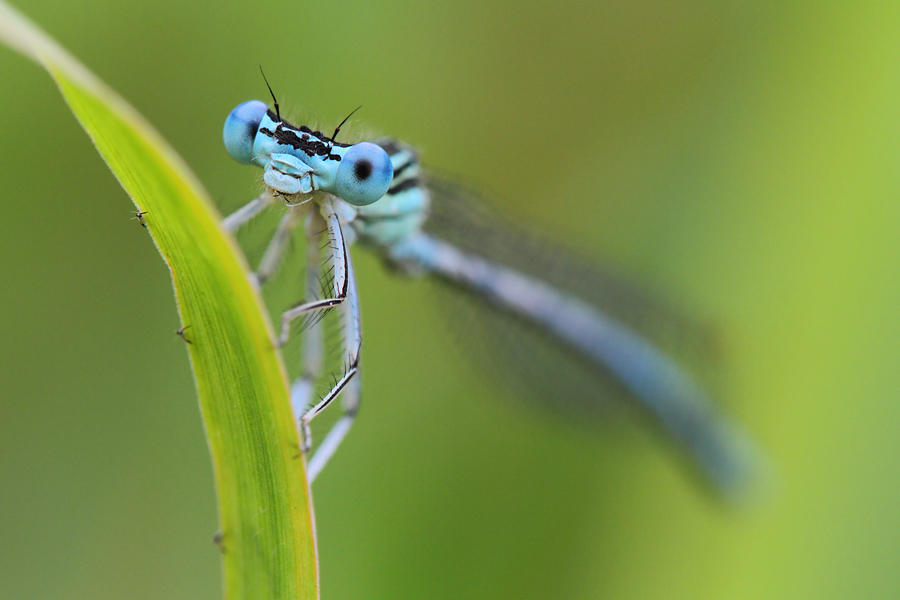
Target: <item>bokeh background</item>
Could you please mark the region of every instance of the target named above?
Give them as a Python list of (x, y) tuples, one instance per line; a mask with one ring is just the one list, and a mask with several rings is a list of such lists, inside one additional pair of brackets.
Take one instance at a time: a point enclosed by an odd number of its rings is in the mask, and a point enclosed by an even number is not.
[[(665, 1), (325, 2), (234, 3), (162, 0), (153, 3), (31, 0), (19, 6), (133, 103), (173, 143), (217, 200), (234, 205), (258, 191), (258, 174), (231, 161), (219, 141), (222, 121), (234, 104), (266, 94), (257, 70), (261, 63), (291, 115), (316, 115), (327, 128), (362, 103), (354, 120), (422, 147), (426, 161), (494, 192), (506, 209), (566, 240), (569, 247), (620, 266), (722, 329), (721, 399), (768, 452), (775, 475), (770, 492), (752, 507), (734, 510), (702, 490), (645, 427), (621, 427), (591, 435), (510, 401), (470, 368), (426, 288), (386, 275), (377, 260), (357, 253), (366, 337), (364, 411), (346, 444), (315, 487), (323, 598), (894, 598), (900, 595), (900, 428), (900, 7), (898, 3)], [(145, 231), (130, 219), (132, 207), (39, 67), (0, 49), (0, 340), (0, 598), (219, 599), (221, 590), (213, 481), (185, 347), (173, 333), (178, 323), (169, 276)]]

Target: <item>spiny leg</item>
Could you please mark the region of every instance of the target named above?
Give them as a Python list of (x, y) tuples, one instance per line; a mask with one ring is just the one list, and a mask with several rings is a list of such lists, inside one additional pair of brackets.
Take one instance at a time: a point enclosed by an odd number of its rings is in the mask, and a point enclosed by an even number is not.
[(265, 209), (274, 199), (273, 195), (268, 189), (261, 194), (228, 216), (223, 219), (222, 224), (223, 228), (228, 231), (233, 233), (246, 223)]
[[(359, 404), (360, 387), (357, 375), (361, 340), (359, 303), (352, 266), (338, 218), (329, 201), (321, 204), (321, 215), (311, 211), (307, 224), (307, 285), (309, 293), (314, 293), (321, 281), (319, 246), (323, 224), (328, 233), (328, 247), (331, 252), (333, 297), (302, 304), (284, 313), (278, 345), (283, 345), (287, 341), (292, 320), (311, 312), (325, 310), (341, 305), (346, 298), (350, 299), (341, 314), (345, 335), (342, 341), (342, 352), (347, 365), (344, 374), (334, 384), (331, 390), (314, 406), (307, 410), (316, 380), (321, 371), (323, 350), (321, 321), (311, 321), (304, 335), (303, 348), (303, 374), (293, 384), (291, 390), (291, 405), (295, 415), (302, 415), (298, 420), (299, 432), (302, 437), (302, 451), (307, 452), (311, 445), (310, 422), (343, 392), (342, 400), (344, 415), (332, 426), (309, 465), (309, 480), (314, 480), (337, 449), (353, 423)], [(278, 268), (292, 229), (297, 223), (296, 214), (292, 211), (282, 218), (255, 274), (258, 283), (263, 284)], [(272, 194), (265, 192), (224, 219), (223, 226), (226, 230), (234, 232), (265, 209), (273, 200)]]
[(312, 312), (327, 310), (341, 304), (348, 295), (348, 274), (349, 254), (344, 239), (339, 220), (332, 207), (330, 201), (323, 199), (320, 206), (321, 215), (325, 222), (328, 239), (328, 246), (330, 254), (332, 284), (331, 297), (305, 302), (284, 312), (282, 316), (281, 330), (276, 345), (280, 347), (284, 345), (289, 337), (291, 324), (296, 319)]
[(342, 351), (345, 368), (344, 374), (320, 402), (304, 414), (300, 422), (304, 432), (304, 440), (309, 440), (309, 423), (341, 393), (344, 414), (331, 428), (308, 465), (308, 480), (313, 481), (334, 454), (348, 432), (358, 411), (360, 394), (359, 361), (359, 354), (361, 346), (361, 323), (359, 303), (352, 263), (348, 254), (347, 261), (348, 289), (347, 300), (340, 306), (342, 326), (344, 333), (342, 337)]
[(310, 482), (314, 481), (317, 476), (324, 468), (327, 463), (334, 454), (348, 432), (355, 419), (359, 407), (360, 387), (360, 379), (358, 374), (346, 386), (341, 397), (344, 414), (331, 428), (311, 459), (307, 467), (307, 474)]
[[(301, 418), (309, 408), (315, 389), (315, 384), (322, 370), (323, 358), (323, 328), (320, 320), (312, 320), (305, 329), (302, 340), (302, 373), (293, 383), (291, 389), (291, 404), (301, 438), (301, 448), (305, 453), (309, 448), (310, 440), (301, 426)], [(321, 252), (320, 243), (326, 225), (318, 211), (311, 211), (307, 217), (305, 226), (307, 238), (306, 253), (306, 280), (307, 294), (313, 296), (319, 292), (321, 272), (320, 264)]]

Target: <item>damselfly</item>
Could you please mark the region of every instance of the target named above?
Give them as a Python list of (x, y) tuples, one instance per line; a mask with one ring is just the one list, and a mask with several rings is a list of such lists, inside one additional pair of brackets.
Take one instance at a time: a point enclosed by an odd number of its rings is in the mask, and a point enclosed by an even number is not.
[[(273, 112), (263, 101), (247, 101), (233, 110), (225, 122), (223, 135), (226, 148), (236, 161), (264, 168), (265, 192), (223, 220), (224, 228), (233, 233), (276, 200), (287, 207), (253, 277), (260, 285), (272, 276), (284, 255), (291, 230), (303, 223), (307, 240), (306, 276), (311, 285), (326, 280), (318, 297), (310, 298), (282, 313), (277, 345), (286, 343), (295, 320), (305, 320), (301, 374), (292, 386), (292, 405), (306, 452), (311, 448), (310, 421), (340, 395), (345, 412), (327, 434), (309, 463), (309, 478), (314, 478), (333, 454), (351, 426), (360, 401), (359, 362), (362, 335), (358, 294), (349, 246), (355, 242), (377, 252), (394, 269), (413, 276), (432, 275), (474, 294), (484, 303), (542, 331), (552, 343), (563, 345), (595, 369), (612, 375), (695, 460), (715, 484), (728, 493), (743, 486), (753, 468), (754, 452), (739, 428), (724, 418), (698, 384), (676, 363), (637, 332), (608, 315), (577, 294), (548, 283), (538, 267), (512, 269), (479, 250), (486, 247), (488, 236), (468, 236), (470, 243), (463, 247), (428, 230), (437, 199), (454, 195), (422, 171), (415, 149), (391, 138), (346, 145), (335, 140), (342, 124), (329, 136), (305, 126), (295, 126), (282, 119), (276, 99)], [(322, 334), (316, 329), (323, 312), (335, 309), (344, 331), (340, 343), (343, 369), (323, 397), (313, 403), (313, 389), (322, 367)]]

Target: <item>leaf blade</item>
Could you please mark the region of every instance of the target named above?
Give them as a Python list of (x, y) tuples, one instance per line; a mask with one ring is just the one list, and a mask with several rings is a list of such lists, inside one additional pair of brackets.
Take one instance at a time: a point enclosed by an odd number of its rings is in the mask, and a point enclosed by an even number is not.
[(12, 48), (42, 63), (57, 83), (62, 94), (120, 183), (138, 207), (172, 276), (178, 307), (191, 342), (188, 347), (215, 472), (222, 540), (225, 589), (228, 598), (318, 598), (318, 578), (311, 499), (289, 403), (286, 373), (279, 355), (272, 346), (272, 328), (259, 297), (247, 282), (247, 267), (234, 241), (219, 227), (219, 216), (204, 189), (177, 154), (147, 122), (131, 107), (49, 37), (13, 9), (0, 0), (0, 38)]

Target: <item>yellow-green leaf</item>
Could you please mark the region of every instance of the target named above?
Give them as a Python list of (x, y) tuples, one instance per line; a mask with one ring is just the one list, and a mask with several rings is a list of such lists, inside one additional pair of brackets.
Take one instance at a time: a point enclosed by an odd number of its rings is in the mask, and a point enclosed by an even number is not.
[(278, 352), (272, 347), (272, 329), (260, 299), (248, 283), (246, 264), (233, 240), (219, 226), (220, 218), (203, 188), (177, 154), (136, 111), (30, 21), (0, 0), (0, 39), (14, 49), (44, 65), (107, 164), (143, 215), (143, 219), (172, 275), (179, 310), (190, 342), (188, 347), (215, 472), (219, 508), (225, 589), (229, 599), (313, 599), (319, 593), (310, 495), (288, 399), (287, 377)]

